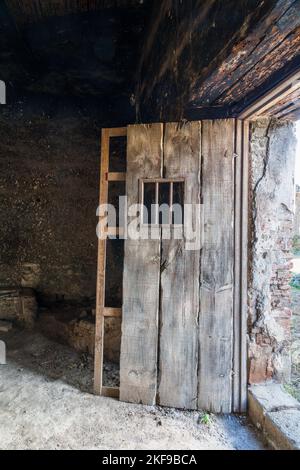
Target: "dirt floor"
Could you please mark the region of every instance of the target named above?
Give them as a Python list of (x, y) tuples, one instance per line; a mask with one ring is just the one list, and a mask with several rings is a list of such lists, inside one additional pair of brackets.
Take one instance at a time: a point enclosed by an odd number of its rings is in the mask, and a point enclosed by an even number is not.
[[(68, 348), (44, 338), (41, 334), (15, 330), (1, 335), (7, 346), (7, 365), (0, 366), (0, 449), (166, 449), (263, 449), (264, 447), (255, 431), (245, 417), (206, 415), (200, 412), (186, 412), (165, 408), (126, 404), (113, 399), (95, 396), (90, 393), (92, 388), (92, 358), (79, 354)], [(113, 376), (114, 372), (107, 367), (106, 373)]]

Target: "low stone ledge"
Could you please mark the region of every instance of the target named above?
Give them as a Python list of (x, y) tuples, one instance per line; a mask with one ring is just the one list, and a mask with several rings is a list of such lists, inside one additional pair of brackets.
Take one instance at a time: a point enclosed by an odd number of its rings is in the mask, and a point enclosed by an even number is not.
[(261, 430), (268, 444), (273, 448), (279, 450), (300, 450), (300, 403), (286, 392), (280, 384), (269, 383), (264, 385), (252, 385), (249, 389), (249, 417), (257, 428)]

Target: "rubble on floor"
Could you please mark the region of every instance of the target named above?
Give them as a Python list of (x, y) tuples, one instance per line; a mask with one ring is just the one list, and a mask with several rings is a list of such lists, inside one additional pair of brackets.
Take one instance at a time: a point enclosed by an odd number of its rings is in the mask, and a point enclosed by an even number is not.
[[(84, 352), (79, 353), (65, 345), (59, 344), (53, 341), (49, 341), (40, 333), (36, 331), (28, 332), (15, 329), (4, 336), (3, 338), (6, 342), (7, 356), (16, 363), (22, 371), (27, 368), (52, 380), (62, 380), (82, 391), (92, 393), (93, 389), (93, 384), (94, 362), (92, 356)], [(103, 382), (105, 386), (115, 387), (119, 386), (119, 368), (117, 364), (106, 360), (104, 364), (104, 373)]]
[(262, 432), (269, 445), (276, 450), (300, 450), (300, 403), (285, 391), (281, 384), (271, 383), (260, 385), (251, 385), (249, 392), (249, 415), (252, 421)]
[(1, 286), (0, 289), (0, 320), (12, 321), (21, 326), (27, 328), (33, 328), (34, 326), (37, 315), (37, 303), (35, 294), (33, 289), (28, 288), (6, 287)]
[[(39, 318), (36, 327), (47, 337), (68, 345), (77, 351), (89, 354), (94, 356), (95, 324), (95, 311), (89, 306), (81, 307), (68, 304), (58, 304), (48, 308), (44, 308), (40, 309)], [(120, 357), (121, 331), (121, 322), (119, 318), (105, 318), (104, 351), (104, 356), (107, 360), (118, 364)]]
[(0, 332), (7, 332), (11, 330), (13, 326), (11, 322), (0, 320)]

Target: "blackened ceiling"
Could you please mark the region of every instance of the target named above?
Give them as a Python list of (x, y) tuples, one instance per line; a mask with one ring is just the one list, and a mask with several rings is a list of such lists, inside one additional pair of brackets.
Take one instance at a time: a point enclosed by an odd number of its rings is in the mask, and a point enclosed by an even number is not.
[[(198, 119), (209, 117), (219, 117), (236, 116), (253, 101), (260, 97), (278, 83), (300, 69), (300, 0), (184, 0), (164, 0), (155, 13), (140, 60), (137, 93), (140, 117), (143, 121), (145, 114), (163, 120), (172, 113), (171, 119), (177, 120), (181, 118)], [(298, 92), (288, 98), (291, 102), (294, 110), (300, 95), (300, 86)]]
[[(290, 74), (300, 69), (300, 0), (25, 0), (1, 0), (0, 5), (0, 78), (8, 84), (8, 95), (39, 97), (45, 96), (87, 99), (107, 104), (122, 113), (142, 121), (172, 120), (235, 116), (279, 82)], [(282, 104), (285, 110), (290, 106), (296, 116), (300, 109), (300, 84)]]
[(135, 86), (135, 72), (141, 45), (152, 2), (148, 0), (82, 0), (78, 1), (56, 0), (29, 0), (25, 1), (13, 0), (5, 0), (0, 3), (0, 33), (1, 37), (0, 54), (0, 78), (6, 82), (9, 89), (15, 93), (35, 93), (62, 96), (92, 96), (96, 98), (119, 100), (132, 94)]

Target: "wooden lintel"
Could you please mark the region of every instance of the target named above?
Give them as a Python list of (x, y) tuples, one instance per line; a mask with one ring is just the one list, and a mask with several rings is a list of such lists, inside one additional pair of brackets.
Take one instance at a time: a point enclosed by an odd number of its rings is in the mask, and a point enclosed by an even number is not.
[(261, 116), (274, 106), (281, 100), (286, 96), (293, 93), (294, 91), (299, 89), (299, 95), (300, 93), (300, 70), (291, 75), (263, 96), (256, 100), (249, 106), (239, 114), (238, 118), (243, 120)]

